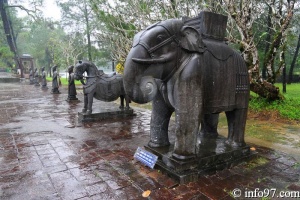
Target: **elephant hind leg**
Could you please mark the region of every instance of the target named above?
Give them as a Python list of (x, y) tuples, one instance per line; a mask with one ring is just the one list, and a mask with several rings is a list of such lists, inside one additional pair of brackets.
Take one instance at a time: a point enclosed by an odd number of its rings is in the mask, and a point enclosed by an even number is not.
[(238, 147), (245, 146), (244, 136), (245, 130), (246, 121), (247, 115), (247, 110), (246, 108), (244, 109), (236, 109), (232, 111), (227, 111), (226, 114), (228, 125), (228, 136), (227, 143), (234, 147)]
[(218, 126), (219, 118), (219, 114), (206, 114), (203, 117), (202, 121), (201, 119), (201, 126), (200, 135), (201, 137), (210, 138), (214, 138), (218, 137), (217, 126)]
[(130, 107), (129, 105), (130, 101), (130, 97), (129, 99), (128, 95), (125, 95), (126, 109), (129, 109)]

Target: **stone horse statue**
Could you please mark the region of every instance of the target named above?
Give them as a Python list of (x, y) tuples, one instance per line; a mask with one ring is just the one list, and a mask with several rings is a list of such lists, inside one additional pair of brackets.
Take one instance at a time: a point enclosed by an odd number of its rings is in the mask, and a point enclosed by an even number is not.
[[(129, 109), (129, 101), (130, 101), (125, 92), (123, 84), (123, 76), (119, 74), (114, 74), (110, 75), (106, 74), (101, 70), (99, 71), (96, 66), (92, 63), (88, 61), (80, 61), (75, 65), (74, 76), (75, 80), (80, 80), (83, 85), (84, 101), (84, 107), (81, 111), (86, 114), (91, 114), (92, 112), (93, 97), (99, 100), (107, 102), (115, 101), (119, 96), (121, 101), (120, 104), (120, 109), (124, 109), (124, 98), (126, 102), (125, 109)], [(84, 75), (86, 72), (86, 76)], [(84, 78), (86, 79), (84, 82)]]

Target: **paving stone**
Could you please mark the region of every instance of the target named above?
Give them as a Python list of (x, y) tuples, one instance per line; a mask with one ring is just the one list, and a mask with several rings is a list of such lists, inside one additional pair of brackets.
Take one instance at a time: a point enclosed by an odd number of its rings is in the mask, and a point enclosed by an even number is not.
[(89, 195), (91, 196), (102, 193), (109, 189), (109, 185), (105, 182), (97, 182), (99, 183), (95, 183), (90, 185), (85, 186), (86, 189)]
[(281, 163), (286, 165), (291, 166), (295, 165), (297, 162), (294, 158), (287, 156), (283, 156), (279, 158), (275, 161), (277, 161)]
[(144, 192), (140, 190), (132, 185), (126, 187), (124, 188), (119, 189), (124, 192), (126, 194), (126, 198), (122, 198), (124, 199), (133, 200), (137, 200), (142, 198), (142, 192)]
[(95, 183), (104, 181), (98, 176), (96, 172), (89, 168), (73, 168), (71, 169), (70, 170), (71, 174), (79, 181), (85, 184), (86, 185), (94, 184)]
[(221, 199), (229, 195), (225, 192), (223, 188), (219, 188), (217, 185), (213, 184), (213, 185), (201, 187), (200, 186), (199, 191), (205, 195), (206, 196), (212, 199)]
[(174, 199), (175, 196), (173, 192), (172, 194), (172, 189), (171, 191), (165, 188), (161, 188), (157, 189), (151, 192), (150, 197), (151, 198), (156, 199), (167, 200)]
[(62, 198), (63, 199), (78, 199), (87, 196), (88, 194), (87, 192), (81, 183), (77, 181), (74, 177), (70, 177), (72, 178), (62, 179), (64, 180), (54, 181), (52, 179), (52, 183), (54, 187), (59, 194)]

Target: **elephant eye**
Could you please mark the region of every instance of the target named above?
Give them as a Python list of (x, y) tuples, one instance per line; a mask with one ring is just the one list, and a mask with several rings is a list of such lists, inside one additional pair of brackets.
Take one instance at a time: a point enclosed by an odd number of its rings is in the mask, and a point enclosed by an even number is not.
[(157, 42), (159, 43), (163, 41), (164, 40), (164, 36), (162, 35), (158, 35), (157, 38)]

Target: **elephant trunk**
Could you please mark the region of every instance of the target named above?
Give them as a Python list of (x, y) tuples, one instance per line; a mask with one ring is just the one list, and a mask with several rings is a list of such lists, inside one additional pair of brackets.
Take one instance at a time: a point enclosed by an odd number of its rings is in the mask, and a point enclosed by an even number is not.
[[(135, 48), (130, 51), (128, 55), (125, 63), (124, 76), (124, 88), (126, 93), (130, 98), (133, 101), (137, 103), (141, 104), (149, 102), (154, 98), (158, 91), (156, 82), (152, 76), (143, 76), (143, 72), (147, 66), (145, 66), (139, 63), (134, 62), (132, 58), (134, 57), (131, 55), (136, 55), (137, 49), (135, 49)], [(137, 51), (140, 52), (142, 51)]]
[(169, 59), (165, 57), (160, 57), (162, 58), (150, 59), (146, 59), (132, 58), (133, 61), (140, 64), (154, 64), (165, 63), (169, 61)]

